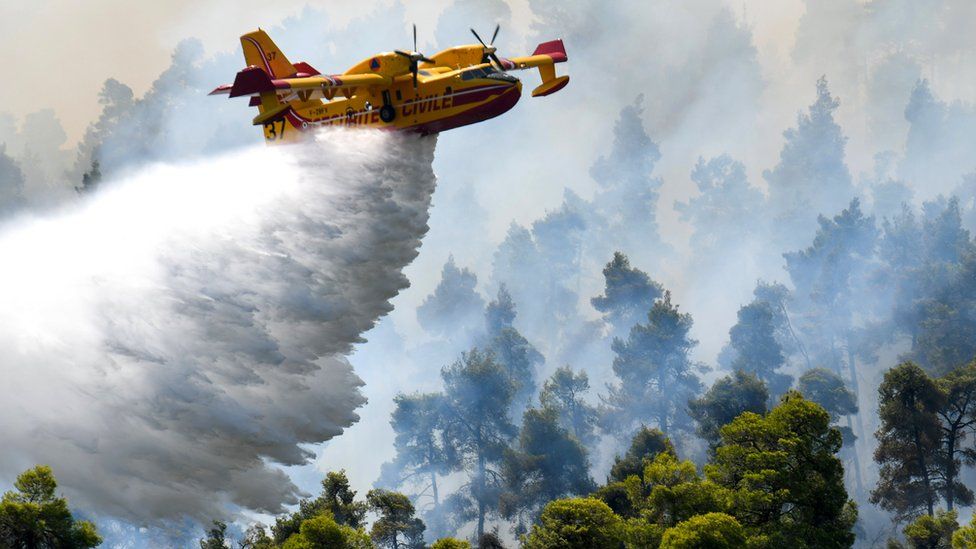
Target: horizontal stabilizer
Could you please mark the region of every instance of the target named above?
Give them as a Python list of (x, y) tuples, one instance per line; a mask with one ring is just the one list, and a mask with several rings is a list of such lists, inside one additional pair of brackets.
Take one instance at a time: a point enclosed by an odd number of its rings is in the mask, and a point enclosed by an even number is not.
[(271, 79), (265, 71), (255, 66), (251, 66), (239, 72), (238, 73), (230, 90), (230, 98), (256, 94), (275, 90), (275, 86)]
[(547, 96), (560, 90), (568, 84), (570, 76), (566, 75), (565, 76), (557, 77), (543, 83), (532, 91), (532, 96), (535, 97)]

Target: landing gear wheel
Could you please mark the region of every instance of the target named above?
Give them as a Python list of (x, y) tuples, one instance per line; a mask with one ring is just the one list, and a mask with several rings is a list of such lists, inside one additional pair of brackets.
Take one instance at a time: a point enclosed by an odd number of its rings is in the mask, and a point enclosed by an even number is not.
[(392, 105), (385, 105), (380, 108), (379, 112), (380, 118), (383, 122), (388, 123), (392, 122), (396, 115), (396, 111)]

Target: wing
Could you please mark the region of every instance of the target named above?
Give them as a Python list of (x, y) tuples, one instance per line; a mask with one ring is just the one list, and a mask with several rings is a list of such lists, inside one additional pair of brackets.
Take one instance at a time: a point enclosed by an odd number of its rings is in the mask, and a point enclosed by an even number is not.
[(350, 98), (360, 86), (388, 86), (393, 82), (391, 77), (373, 73), (357, 74), (303, 76), (291, 78), (272, 79), (262, 68), (251, 66), (238, 73), (233, 84), (220, 86), (213, 90), (210, 95), (226, 94), (230, 97), (256, 96), (268, 92), (275, 92), (279, 95), (290, 96), (294, 94), (303, 101), (319, 95), (331, 100), (338, 93)]

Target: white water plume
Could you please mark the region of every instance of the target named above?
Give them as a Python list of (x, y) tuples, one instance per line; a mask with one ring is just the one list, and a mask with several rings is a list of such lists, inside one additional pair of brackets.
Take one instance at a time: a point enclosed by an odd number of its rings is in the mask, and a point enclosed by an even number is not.
[(379, 317), (392, 309), (388, 301), (409, 283), (400, 270), (414, 258), (427, 227), (428, 209), (435, 182), (431, 167), (435, 139), (366, 132), (335, 131), (319, 135), (314, 143), (286, 147), (256, 148), (189, 165), (151, 167), (64, 211), (42, 218), (16, 220), (0, 230), (0, 255), (6, 262), (0, 274), (0, 441), (0, 477), (6, 480), (35, 463), (51, 464), (73, 506), (143, 524), (188, 518), (207, 520), (239, 507), (274, 514), (299, 498), (298, 490), (275, 464), (301, 464), (311, 457), (303, 445), (329, 440), (358, 419), (354, 410), (363, 403), (359, 379), (342, 356)]

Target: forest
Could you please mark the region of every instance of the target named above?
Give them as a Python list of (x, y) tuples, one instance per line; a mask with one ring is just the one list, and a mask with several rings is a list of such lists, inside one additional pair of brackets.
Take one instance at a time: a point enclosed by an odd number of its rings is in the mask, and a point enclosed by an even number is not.
[[(182, 410), (163, 398), (133, 412), (133, 444), (101, 456), (93, 449), (98, 427), (52, 430), (53, 437), (79, 448), (84, 460), (15, 454), (0, 463), (7, 490), (0, 501), (0, 547), (392, 548), (396, 549), (830, 547), (976, 548), (976, 162), (976, 109), (972, 102), (944, 99), (924, 60), (950, 64), (972, 51), (935, 39), (958, 18), (950, 8), (914, 21), (897, 1), (834, 2), (863, 28), (845, 36), (875, 63), (866, 69), (830, 44), (836, 12), (809, 1), (789, 62), (803, 81), (786, 100), (793, 120), (768, 132), (770, 73), (761, 69), (752, 32), (721, 1), (701, 0), (702, 17), (684, 20), (654, 3), (624, 2), (612, 9), (588, 0), (561, 9), (549, 0), (529, 0), (535, 19), (526, 39), (560, 34), (575, 61), (568, 103), (466, 131), (465, 139), (492, 142), (512, 158), (471, 169), (486, 156), (449, 132), (436, 140), (437, 189), (419, 256), (402, 274), (409, 281), (373, 328), (335, 343), (328, 329), (315, 345), (348, 357), (349, 371), (311, 376), (320, 353), (288, 375), (350, 410), (285, 411), (261, 439), (233, 419), (204, 424), (164, 452), (145, 441), (174, 427), (152, 416), (177, 417)], [(99, 96), (101, 113), (71, 149), (53, 111), (41, 110), (20, 122), (0, 113), (0, 209), (5, 223), (105, 196), (145, 165), (198, 161), (255, 143), (234, 105), (200, 106), (215, 77), (239, 71), (237, 53), (209, 55), (192, 38), (176, 47), (170, 65), (142, 96), (116, 78), (106, 80)], [(575, 82), (598, 81), (624, 46), (652, 34), (672, 39), (684, 32), (693, 42), (650, 61), (633, 80), (602, 97)], [(513, 16), (507, 3), (455, 0), (441, 13), (435, 40), (446, 44), (469, 19), (504, 20)], [(379, 37), (407, 35), (403, 5), (395, 4), (384, 32), (367, 33), (370, 16), (336, 27), (328, 42), (388, 49)], [(328, 16), (312, 8), (283, 22), (275, 35), (320, 36)], [(202, 356), (219, 364), (263, 352), (266, 341), (241, 338)], [(132, 485), (103, 471), (130, 471), (130, 457), (156, 452), (169, 464), (188, 460), (184, 472), (139, 464)], [(180, 379), (160, 382), (174, 402), (207, 393), (179, 392)], [(219, 432), (219, 443), (200, 451), (192, 438)], [(842, 102), (867, 122), (845, 124)], [(271, 399), (286, 403), (294, 395), (275, 386)], [(336, 56), (323, 39), (316, 47), (322, 59)], [(287, 312), (299, 318), (313, 308), (302, 302)], [(224, 389), (205, 370), (200, 385)], [(210, 474), (221, 463), (244, 474)], [(554, 158), (530, 144), (553, 143)]]

